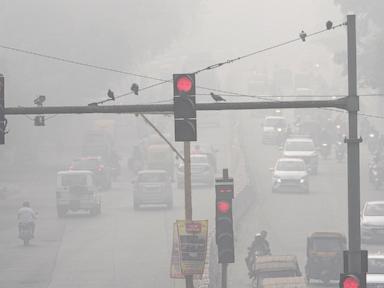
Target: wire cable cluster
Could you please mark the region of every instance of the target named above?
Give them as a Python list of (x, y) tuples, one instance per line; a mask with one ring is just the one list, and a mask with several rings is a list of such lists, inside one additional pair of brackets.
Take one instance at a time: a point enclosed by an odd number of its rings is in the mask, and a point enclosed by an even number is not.
[[(151, 80), (156, 80), (157, 82), (139, 89), (140, 92), (167, 83), (171, 83), (172, 79), (167, 80), (156, 77), (140, 74), (104, 66), (92, 64), (84, 62), (46, 54), (39, 52), (14, 47), (2, 44), (0, 44), (0, 48), (20, 53), (27, 54), (44, 58), (65, 63), (111, 72), (128, 75)], [(251, 52), (241, 56), (207, 66), (194, 72), (196, 74), (209, 70), (213, 70), (222, 66), (228, 64), (268, 51), (288, 45), (298, 41), (305, 41), (305, 39), (318, 35), (325, 32), (339, 28), (348, 24), (344, 22), (337, 25), (308, 34), (303, 31), (300, 33), (299, 37), (265, 48)], [(265, 96), (242, 94), (223, 90), (200, 86), (196, 87), (200, 89), (224, 93), (223, 96), (230, 97), (241, 97), (254, 98), (265, 101), (281, 102), (278, 100), (271, 100), (271, 98), (282, 98), (305, 97), (344, 97), (348, 95), (297, 95)], [(375, 115), (371, 114), (359, 113), (360, 116), (371, 117), (380, 119), (384, 119), (384, 116)], [(97, 102), (91, 103), (88, 105), (96, 105), (103, 104), (110, 101), (115, 101), (112, 99), (108, 99)], [(375, 97), (379, 97), (384, 96), (384, 94), (363, 94), (358, 96)], [(134, 92), (130, 91), (119, 95), (114, 98), (117, 99), (133, 94)], [(46, 120), (56, 117), (58, 115), (52, 115), (51, 117), (47, 117)], [(340, 112), (340, 110), (333, 109), (331, 110)], [(211, 95), (209, 94), (196, 94), (199, 95)], [(153, 102), (155, 103), (160, 103), (166, 101)], [(26, 117), (33, 121), (27, 114)], [(303, 37), (302, 33), (306, 34)]]

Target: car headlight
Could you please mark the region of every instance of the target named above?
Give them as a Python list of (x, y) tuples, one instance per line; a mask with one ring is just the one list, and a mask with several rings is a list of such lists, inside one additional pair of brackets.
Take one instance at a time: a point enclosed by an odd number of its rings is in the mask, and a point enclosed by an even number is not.
[(280, 178), (276, 178), (276, 181), (277, 183), (281, 183), (281, 179)]
[(301, 178), (300, 181), (301, 184), (305, 182), (305, 178)]

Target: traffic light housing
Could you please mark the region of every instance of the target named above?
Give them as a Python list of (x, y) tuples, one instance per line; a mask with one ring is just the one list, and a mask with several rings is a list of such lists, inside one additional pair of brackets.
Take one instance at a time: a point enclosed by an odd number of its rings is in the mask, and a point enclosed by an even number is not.
[(4, 77), (1, 73), (0, 76), (0, 144), (5, 144), (6, 124), (7, 122), (5, 116), (5, 103), (4, 99), (5, 91), (4, 93), (5, 88), (4, 86), (5, 84)]
[(234, 263), (234, 241), (233, 224), (232, 201), (234, 193), (233, 194), (234, 187), (233, 183), (233, 179), (216, 179), (215, 185), (216, 199), (216, 241), (218, 249), (218, 263)]
[(37, 115), (39, 116), (35, 116), (34, 121), (34, 125), (37, 126), (45, 126), (45, 117), (42, 115)]
[(196, 92), (195, 79), (195, 74), (192, 73), (188, 74), (174, 74), (173, 77), (174, 103), (175, 134), (175, 141), (181, 142), (188, 141), (196, 141), (197, 139), (196, 105), (196, 101), (195, 96)]
[(340, 277), (340, 281), (339, 286), (341, 288), (366, 288), (366, 274), (364, 273), (342, 273)]

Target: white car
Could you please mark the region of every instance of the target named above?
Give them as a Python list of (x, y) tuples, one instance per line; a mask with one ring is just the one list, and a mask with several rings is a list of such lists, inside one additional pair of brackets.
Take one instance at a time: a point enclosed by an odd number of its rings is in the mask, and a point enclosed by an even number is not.
[(366, 202), (363, 209), (361, 216), (361, 236), (362, 242), (366, 243), (371, 242), (380, 242), (384, 241), (384, 201), (372, 201), (370, 202)]
[(384, 287), (384, 254), (369, 254), (368, 257), (368, 264), (367, 283), (367, 287), (378, 288)]
[(311, 174), (317, 174), (318, 168), (318, 154), (315, 147), (313, 140), (310, 138), (300, 137), (295, 138), (288, 138), (284, 144), (283, 153), (283, 157), (294, 158), (299, 158), (303, 159), (308, 169)]
[(308, 174), (305, 162), (301, 159), (297, 158), (280, 158), (277, 162), (274, 168), (272, 168), (273, 172), (272, 181), (272, 192), (281, 192), (285, 191), (290, 192), (302, 192), (309, 193)]

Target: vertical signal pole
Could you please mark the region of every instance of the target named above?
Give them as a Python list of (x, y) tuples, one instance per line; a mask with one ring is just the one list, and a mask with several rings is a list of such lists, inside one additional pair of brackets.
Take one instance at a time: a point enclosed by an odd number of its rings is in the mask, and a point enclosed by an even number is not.
[(361, 140), (358, 136), (358, 121), (359, 99), (357, 93), (357, 75), (356, 52), (356, 34), (355, 15), (347, 15), (348, 61), (348, 105), (349, 131), (349, 139), (346, 139), (348, 151), (348, 230), (349, 250), (345, 254), (344, 272), (353, 273), (360, 273), (365, 276), (367, 269), (366, 251), (361, 251), (360, 216), (360, 164), (359, 145)]
[[(190, 141), (197, 141), (196, 124), (196, 101), (195, 96), (196, 92), (195, 81), (195, 74), (190, 73), (188, 74), (173, 74), (174, 98), (174, 108), (175, 130), (175, 141), (180, 142), (184, 142), (184, 181), (185, 203), (185, 221), (187, 222), (192, 221), (192, 199), (191, 178)], [(193, 275), (185, 275), (186, 284), (186, 288), (193, 288)]]
[[(188, 221), (192, 221), (192, 207), (191, 174), (190, 152), (190, 142), (185, 140), (184, 145), (184, 179), (185, 201), (185, 219), (188, 223)], [(185, 276), (186, 284), (186, 288), (192, 288), (194, 287), (193, 282), (193, 275), (187, 275)]]
[[(222, 281), (221, 279), (222, 288), (227, 288), (227, 279), (228, 263), (222, 263)], [(228, 180), (229, 176), (228, 173), (228, 169), (223, 169), (223, 174), (222, 176), (224, 180)]]
[(5, 102), (4, 98), (5, 94), (5, 84), (4, 77), (1, 73), (0, 76), (0, 144), (5, 144), (6, 125), (5, 112)]
[(192, 204), (191, 173), (190, 151), (190, 142), (186, 141), (185, 143), (184, 141), (184, 178), (185, 200), (185, 217), (186, 221), (192, 221)]

